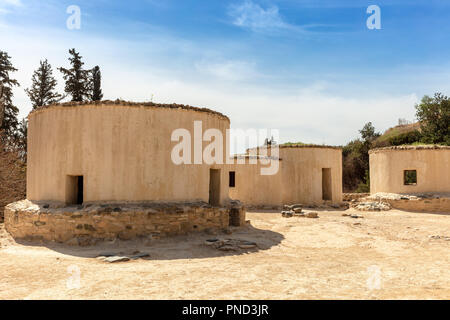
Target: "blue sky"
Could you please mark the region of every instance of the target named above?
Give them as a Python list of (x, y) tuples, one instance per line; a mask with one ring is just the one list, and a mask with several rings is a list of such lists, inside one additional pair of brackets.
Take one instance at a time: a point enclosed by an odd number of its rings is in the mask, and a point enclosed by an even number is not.
[[(365, 122), (372, 121), (378, 130), (382, 131), (396, 124), (399, 117), (414, 120), (414, 104), (424, 95), (439, 91), (450, 95), (450, 1), (426, 0), (405, 1), (399, 0), (380, 1), (340, 0), (242, 0), (226, 1), (198, 0), (90, 1), (0, 0), (0, 49), (8, 52), (19, 71), (15, 76), (23, 86), (15, 91), (15, 101), (21, 110), (21, 117), (26, 116), (31, 107), (23, 89), (30, 86), (32, 73), (42, 58), (48, 58), (54, 68), (67, 65), (67, 49), (74, 47), (83, 55), (87, 68), (98, 64), (102, 69), (105, 99), (123, 98), (136, 101), (153, 100), (157, 102), (174, 102), (208, 107), (228, 114), (234, 128), (279, 128), (281, 141), (301, 141), (314, 143), (343, 144), (356, 137)], [(82, 14), (80, 31), (66, 29), (68, 5), (79, 5)], [(366, 26), (368, 5), (378, 5), (381, 9), (381, 30), (369, 30)], [(55, 71), (62, 91), (62, 77)]]

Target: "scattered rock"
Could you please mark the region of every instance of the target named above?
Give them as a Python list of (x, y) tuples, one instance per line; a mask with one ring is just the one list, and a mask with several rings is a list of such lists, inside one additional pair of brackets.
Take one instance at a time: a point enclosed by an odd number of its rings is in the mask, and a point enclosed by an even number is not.
[(305, 214), (303, 213), (294, 213), (293, 216), (298, 217), (305, 217)]
[(257, 247), (257, 244), (254, 242), (238, 239), (207, 239), (205, 242), (206, 245), (222, 251), (236, 251), (239, 249), (251, 249)]
[(112, 256), (110, 257), (106, 257), (103, 261), (110, 263), (123, 262), (129, 261), (130, 259), (129, 257), (123, 256)]
[(300, 207), (295, 207), (297, 208), (294, 208), (291, 210), (295, 213), (302, 213), (302, 208)]
[(446, 236), (434, 235), (430, 235), (429, 238), (432, 239), (439, 240), (450, 241), (450, 236)]
[(150, 257), (150, 254), (148, 253), (142, 252), (144, 253), (139, 253), (130, 257), (130, 259), (135, 260), (142, 258), (149, 257)]
[(230, 245), (225, 245), (218, 248), (218, 249), (222, 251), (235, 251), (238, 249), (234, 246)]
[(282, 217), (289, 218), (293, 216), (294, 212), (292, 211), (283, 211), (281, 212), (282, 216)]
[(117, 253), (109, 252), (104, 252), (100, 253), (97, 257), (97, 258), (102, 257), (107, 257), (116, 256)]
[(351, 215), (350, 216), (350, 217), (356, 219), (360, 218), (364, 218), (364, 217), (359, 215), (353, 214)]
[(218, 239), (207, 239), (205, 242), (206, 245), (210, 246), (218, 242), (220, 240)]
[(319, 218), (318, 213), (316, 212), (307, 212), (309, 213), (305, 213), (305, 216), (308, 218)]

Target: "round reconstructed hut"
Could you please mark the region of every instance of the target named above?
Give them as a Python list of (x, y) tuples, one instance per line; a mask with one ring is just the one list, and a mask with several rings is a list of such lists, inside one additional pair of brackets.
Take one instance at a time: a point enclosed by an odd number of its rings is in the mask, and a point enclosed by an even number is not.
[[(223, 208), (228, 198), (227, 173), (223, 164), (225, 160), (218, 164), (194, 163), (194, 148), (203, 149), (210, 142), (204, 142), (202, 133), (209, 129), (216, 129), (225, 136), (230, 124), (228, 117), (212, 110), (180, 105), (169, 105), (149, 103), (130, 103), (122, 101), (104, 101), (93, 103), (67, 103), (40, 108), (31, 112), (28, 118), (27, 200), (6, 207), (5, 220), (7, 231), (18, 237), (34, 237), (65, 242), (79, 236), (95, 238), (129, 238), (151, 234), (176, 234), (213, 227), (222, 228), (229, 224), (229, 212)], [(172, 160), (173, 149), (183, 138), (172, 139), (177, 129), (190, 136), (188, 143), (193, 158), (191, 163), (178, 164)], [(195, 135), (200, 135), (200, 139), (195, 139)], [(200, 141), (200, 146), (194, 144)]]
[(380, 192), (405, 194), (450, 192), (450, 147), (446, 146), (400, 146), (375, 149), (369, 151), (370, 161), (370, 185), (371, 193), (376, 193)]
[[(371, 194), (384, 198), (396, 208), (415, 211), (450, 211), (450, 146), (426, 145), (422, 146), (404, 146), (390, 147), (374, 149), (369, 151), (370, 163), (370, 186)], [(401, 195), (412, 195), (417, 197), (399, 196)], [(384, 196), (383, 193), (394, 194)]]
[[(279, 151), (278, 160), (273, 160), (274, 156), (269, 149), (261, 148), (257, 150), (249, 150), (247, 155), (236, 157), (244, 160), (245, 164), (235, 163), (229, 170), (234, 172), (234, 183), (229, 190), (231, 198), (241, 200), (246, 206), (261, 207), (279, 207), (285, 204), (295, 204), (300, 203), (306, 205), (337, 204), (342, 203), (342, 151), (340, 147), (313, 145), (279, 145)], [(274, 161), (278, 161), (278, 170), (272, 175), (261, 175), (261, 169), (270, 166), (275, 167)], [(251, 164), (252, 154), (256, 154), (265, 161), (272, 161), (270, 165), (262, 163)], [(269, 159), (264, 159), (265, 155)]]

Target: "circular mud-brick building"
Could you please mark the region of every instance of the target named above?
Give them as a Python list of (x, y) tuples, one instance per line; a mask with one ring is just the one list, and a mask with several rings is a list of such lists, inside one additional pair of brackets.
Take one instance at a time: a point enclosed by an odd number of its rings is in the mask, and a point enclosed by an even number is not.
[(411, 194), (418, 193), (431, 193), (450, 192), (450, 147), (446, 146), (403, 146), (374, 149), (369, 151), (370, 161), (370, 185), (371, 193), (380, 193), (378, 192)]
[[(450, 212), (450, 146), (426, 145), (418, 146), (404, 146), (390, 147), (374, 149), (369, 151), (370, 161), (370, 186), (371, 194), (378, 196), (391, 203), (394, 208), (403, 209), (411, 211)], [(389, 194), (399, 194), (397, 196)], [(413, 195), (413, 197), (408, 197), (408, 195)]]
[[(238, 210), (241, 217), (229, 219), (230, 211), (224, 207), (228, 205), (228, 172), (223, 164), (227, 156), (224, 151), (222, 163), (207, 164), (203, 162), (194, 164), (194, 148), (204, 149), (210, 142), (203, 141), (202, 134), (209, 129), (216, 129), (225, 137), (231, 121), (225, 116), (212, 110), (174, 104), (132, 103), (121, 101), (103, 101), (92, 103), (67, 103), (43, 107), (31, 112), (28, 119), (27, 200), (7, 206), (5, 213), (6, 228), (14, 236), (21, 238), (37, 238), (62, 242), (89, 239), (109, 239), (117, 237), (127, 239), (139, 236), (177, 234), (209, 228), (226, 228), (232, 220), (235, 224), (244, 221), (243, 210)], [(173, 148), (184, 140), (173, 134), (178, 128), (191, 136), (190, 142), (192, 159), (191, 164), (176, 164), (172, 158)], [(194, 137), (200, 135), (200, 145), (195, 146)]]
[[(230, 197), (242, 201), (246, 206), (259, 207), (279, 207), (285, 204), (293, 204), (300, 203), (306, 205), (341, 204), (342, 200), (342, 149), (338, 147), (315, 145), (279, 145), (279, 155), (273, 155), (270, 148), (249, 149), (246, 155), (237, 156), (244, 164), (231, 165), (229, 171), (234, 172), (234, 184), (230, 188)], [(278, 166), (278, 170), (274, 174), (268, 175), (261, 174), (261, 169), (269, 167), (264, 162), (266, 157), (272, 167)], [(250, 164), (257, 157), (258, 165)]]

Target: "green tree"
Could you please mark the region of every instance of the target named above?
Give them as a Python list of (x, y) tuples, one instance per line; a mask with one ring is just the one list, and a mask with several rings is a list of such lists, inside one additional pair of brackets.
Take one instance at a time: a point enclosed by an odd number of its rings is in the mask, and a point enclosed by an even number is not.
[(27, 151), (27, 138), (28, 122), (26, 118), (24, 118), (19, 124), (17, 129), (15, 141), (15, 148), (21, 160), (25, 161), (26, 163)]
[(92, 91), (91, 100), (94, 101), (99, 101), (103, 98), (103, 94), (101, 88), (101, 74), (99, 66), (95, 66), (92, 70)]
[(373, 147), (374, 141), (381, 135), (375, 129), (371, 122), (367, 122), (359, 132), (361, 137), (360, 139), (353, 140), (343, 148), (343, 179), (344, 189), (347, 191), (353, 191), (356, 189), (357, 192), (368, 192), (369, 184), (369, 150)]
[(4, 109), (3, 92), (4, 92), (3, 87), (3, 85), (0, 81), (0, 128), (2, 127), (4, 114)]
[(433, 98), (425, 95), (422, 99), (420, 104), (416, 104), (416, 116), (421, 125), (421, 129), (422, 137), (421, 141), (425, 143), (442, 144), (450, 145), (450, 99), (446, 96), (440, 93), (436, 93)]
[(48, 62), (46, 58), (44, 61), (40, 61), (40, 65), (38, 69), (34, 71), (32, 78), (32, 84), (31, 88), (25, 90), (30, 99), (32, 103), (33, 109), (36, 109), (37, 107), (51, 104), (56, 103), (62, 100), (64, 96), (56, 92), (55, 89), (57, 85), (57, 80), (53, 77), (53, 73), (51, 65)]
[(2, 85), (3, 119), (0, 129), (3, 132), (2, 139), (5, 143), (14, 139), (16, 131), (18, 125), (18, 121), (17, 117), (19, 110), (12, 102), (13, 95), (12, 88), (15, 86), (20, 86), (17, 80), (11, 78), (11, 73), (18, 71), (13, 66), (10, 60), (12, 58), (5, 52), (0, 50), (0, 82)]
[(91, 91), (90, 70), (83, 69), (84, 62), (81, 61), (82, 57), (74, 48), (69, 50), (70, 55), (69, 59), (71, 66), (70, 70), (62, 67), (58, 69), (61, 73), (62, 72), (65, 83), (65, 93), (72, 95), (72, 101), (83, 101), (91, 98)]
[(361, 136), (362, 140), (362, 144), (359, 147), (358, 153), (359, 153), (364, 171), (364, 175), (369, 169), (369, 156), (368, 152), (372, 147), (373, 143), (380, 135), (380, 133), (376, 132), (372, 122), (367, 122), (364, 126), (359, 132)]

